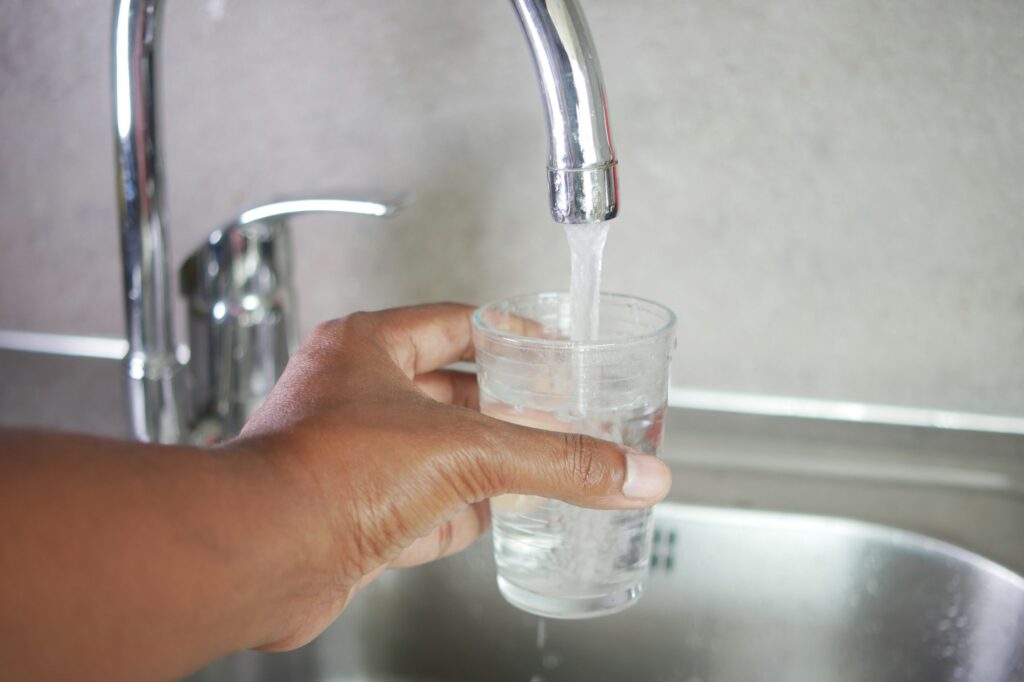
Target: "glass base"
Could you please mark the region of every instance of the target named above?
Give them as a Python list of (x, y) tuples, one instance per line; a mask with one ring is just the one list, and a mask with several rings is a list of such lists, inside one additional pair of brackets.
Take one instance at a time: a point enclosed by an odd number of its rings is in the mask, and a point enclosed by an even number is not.
[(499, 575), (497, 581), (501, 594), (510, 604), (535, 615), (557, 619), (583, 619), (609, 615), (622, 611), (637, 602), (642, 595), (645, 584), (641, 581), (605, 595), (590, 597), (559, 597), (541, 594), (524, 589), (506, 580)]

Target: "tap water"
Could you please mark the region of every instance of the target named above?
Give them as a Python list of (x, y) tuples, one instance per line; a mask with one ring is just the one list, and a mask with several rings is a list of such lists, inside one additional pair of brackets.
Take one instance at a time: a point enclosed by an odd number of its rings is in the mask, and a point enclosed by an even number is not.
[(590, 224), (566, 224), (565, 231), (570, 251), (571, 269), (570, 292), (572, 325), (570, 337), (574, 340), (591, 340), (597, 338), (599, 326), (600, 287), (603, 253), (608, 233), (608, 221)]
[[(538, 617), (537, 627), (536, 642), (538, 652), (543, 656), (547, 641), (547, 637), (546, 620), (542, 617)], [(543, 677), (540, 675), (535, 675), (531, 677), (531, 682), (543, 682)]]
[(546, 644), (546, 620), (542, 617), (538, 617), (536, 642), (538, 650), (543, 651)]
[[(599, 333), (600, 299), (600, 287), (603, 255), (608, 233), (608, 221), (589, 224), (566, 224), (564, 228), (569, 247), (571, 268), (570, 287), (570, 339), (580, 341), (588, 341), (596, 339)], [(588, 389), (590, 382), (584, 353), (577, 354), (573, 375), (574, 393), (576, 397), (575, 413), (582, 419), (586, 417)]]

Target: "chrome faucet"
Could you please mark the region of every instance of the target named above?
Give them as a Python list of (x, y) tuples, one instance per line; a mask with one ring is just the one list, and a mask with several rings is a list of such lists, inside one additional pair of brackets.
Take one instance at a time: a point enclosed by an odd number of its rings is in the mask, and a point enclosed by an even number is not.
[[(113, 69), (117, 183), (127, 327), (126, 383), (132, 433), (139, 440), (168, 443), (231, 437), (262, 399), (278, 376), (295, 341), (286, 217), (312, 209), (385, 215), (393, 208), (381, 203), (325, 199), (283, 202), (248, 210), (224, 229), (214, 231), (207, 243), (186, 262), (181, 283), (190, 301), (192, 394), (194, 405), (189, 407), (186, 366), (176, 352), (172, 322), (160, 151), (156, 126), (156, 45), (162, 0), (114, 0)], [(551, 215), (558, 223), (583, 223), (609, 220), (617, 215), (618, 196), (616, 162), (611, 140), (602, 77), (593, 42), (578, 0), (512, 0), (532, 53), (546, 111), (549, 140), (548, 173)], [(223, 239), (238, 248), (218, 248)]]

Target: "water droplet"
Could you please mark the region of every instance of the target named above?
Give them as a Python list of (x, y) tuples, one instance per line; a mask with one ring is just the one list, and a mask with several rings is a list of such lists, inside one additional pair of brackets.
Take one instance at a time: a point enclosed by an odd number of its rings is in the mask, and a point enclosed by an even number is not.
[(947, 611), (947, 615), (952, 618), (956, 616), (959, 612), (959, 605), (955, 604), (951, 606)]
[(962, 628), (967, 625), (968, 619), (966, 615), (963, 615), (957, 618), (956, 623), (957, 628)]
[(547, 670), (552, 670), (560, 665), (561, 661), (560, 657), (557, 654), (551, 653), (545, 655), (542, 659), (542, 666)]
[(940, 631), (945, 631), (949, 629), (951, 625), (951, 621), (948, 619), (944, 619), (939, 623), (938, 627)]
[(952, 645), (948, 645), (942, 649), (942, 658), (951, 658), (955, 653), (955, 647)]

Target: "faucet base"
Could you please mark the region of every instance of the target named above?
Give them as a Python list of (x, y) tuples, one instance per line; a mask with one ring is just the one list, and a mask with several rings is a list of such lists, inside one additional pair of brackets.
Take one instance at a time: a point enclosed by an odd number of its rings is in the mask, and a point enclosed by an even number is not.
[(136, 439), (147, 442), (170, 444), (185, 442), (188, 436), (185, 430), (187, 422), (186, 385), (185, 367), (172, 355), (149, 357), (136, 353), (125, 358), (125, 383), (131, 432)]

